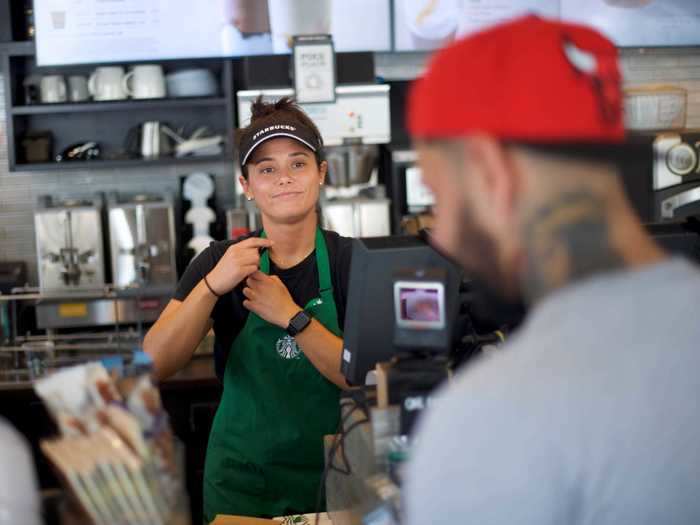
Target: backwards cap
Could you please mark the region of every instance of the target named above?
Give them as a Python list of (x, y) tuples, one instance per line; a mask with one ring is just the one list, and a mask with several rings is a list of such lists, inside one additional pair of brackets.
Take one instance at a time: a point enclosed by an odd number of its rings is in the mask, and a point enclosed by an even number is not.
[(532, 143), (594, 143), (611, 144), (623, 142), (625, 137), (622, 115), (622, 98), (616, 48), (613, 43), (594, 30), (584, 26), (553, 21), (529, 15), (493, 27), (463, 39), (434, 54), (425, 75), (413, 84), (409, 98), (407, 119), (409, 131), (416, 138), (445, 138), (463, 136), (475, 133), (486, 133), (502, 139)]

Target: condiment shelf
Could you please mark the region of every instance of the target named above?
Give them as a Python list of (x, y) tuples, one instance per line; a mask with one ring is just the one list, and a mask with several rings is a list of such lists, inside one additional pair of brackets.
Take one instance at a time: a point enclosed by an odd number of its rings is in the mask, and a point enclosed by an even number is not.
[(5, 54), (11, 56), (25, 56), (34, 55), (36, 50), (34, 41), (18, 41), (14, 42), (10, 42), (0, 43), (0, 54)]
[(19, 163), (15, 165), (15, 171), (22, 172), (60, 170), (108, 169), (137, 167), (160, 166), (196, 164), (213, 163), (230, 161), (230, 158), (223, 154), (219, 155), (209, 155), (182, 157), (163, 157), (151, 159), (140, 158), (130, 159), (71, 161), (48, 163)]
[[(90, 100), (53, 103), (40, 103), (35, 92), (36, 85), (25, 81), (58, 74), (67, 81), (72, 76), (88, 78), (101, 64), (70, 65), (48, 68), (36, 64), (36, 47), (33, 41), (0, 43), (0, 68), (3, 72), (5, 106), (7, 111), (6, 134), (8, 145), (8, 165), (11, 172), (28, 172), (120, 169), (227, 163), (233, 158), (233, 145), (229, 139), (234, 133), (234, 92), (232, 82), (232, 64), (230, 60), (209, 58), (159, 61), (164, 73), (174, 73), (191, 69), (208, 70), (213, 76), (217, 88), (200, 97), (195, 95), (201, 91), (172, 92), (163, 98), (133, 98), (113, 100)], [(221, 152), (209, 150), (207, 154), (178, 157), (173, 156), (174, 144), (159, 152), (163, 156), (141, 157), (141, 153), (149, 149), (140, 146), (144, 122), (164, 124), (181, 134), (184, 140), (198, 128), (205, 128), (210, 136), (220, 136), (224, 138)], [(99, 158), (87, 159), (87, 155), (71, 161), (52, 162), (59, 156), (78, 145), (85, 145), (95, 142), (100, 149)], [(118, 64), (125, 69), (139, 65), (126, 63)]]
[(11, 111), (13, 115), (29, 115), (63, 113), (78, 113), (82, 112), (89, 113), (100, 112), (123, 111), (155, 109), (174, 109), (225, 106), (227, 101), (222, 97), (194, 97), (190, 98), (180, 98), (139, 100), (69, 103), (39, 104), (13, 107)]

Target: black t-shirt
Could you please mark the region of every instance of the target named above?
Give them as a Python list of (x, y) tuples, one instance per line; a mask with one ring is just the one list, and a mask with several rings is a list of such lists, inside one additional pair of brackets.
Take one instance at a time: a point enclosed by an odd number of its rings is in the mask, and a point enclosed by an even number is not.
[[(218, 299), (211, 313), (215, 335), (215, 360), (217, 375), (222, 378), (229, 350), (234, 340), (246, 322), (249, 312), (243, 305), (244, 297), (242, 291), (246, 282), (242, 282), (233, 290)], [(335, 232), (322, 230), (327, 245), (334, 299), (337, 310), (339, 327), (343, 328), (347, 295), (352, 245), (352, 239), (340, 236)], [(293, 267), (286, 269), (279, 269), (270, 260), (270, 275), (277, 275), (287, 288), (296, 304), (303, 307), (319, 294), (319, 281), (315, 251)], [(177, 287), (173, 298), (183, 302), (191, 291), (215, 266), (230, 246), (249, 237), (261, 235), (259, 231), (235, 240), (214, 241), (188, 265)]]

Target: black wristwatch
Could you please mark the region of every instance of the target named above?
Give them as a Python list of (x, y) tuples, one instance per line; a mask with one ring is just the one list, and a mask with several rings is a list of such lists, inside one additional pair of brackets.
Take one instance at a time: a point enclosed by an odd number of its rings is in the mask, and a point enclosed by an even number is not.
[(301, 310), (292, 317), (285, 331), (291, 336), (295, 336), (306, 328), (310, 324), (312, 317), (308, 313), (303, 310)]

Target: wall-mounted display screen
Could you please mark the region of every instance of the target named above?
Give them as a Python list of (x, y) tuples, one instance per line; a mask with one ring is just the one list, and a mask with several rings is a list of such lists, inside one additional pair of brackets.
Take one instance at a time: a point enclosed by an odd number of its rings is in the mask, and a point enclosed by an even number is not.
[(689, 46), (700, 45), (700, 0), (394, 0), (394, 48), (398, 51), (427, 50), (437, 49), (460, 37), (513, 17), (529, 13), (590, 25), (598, 29), (620, 47)]
[(558, 17), (560, 0), (395, 0), (394, 5), (394, 46), (397, 51), (428, 50), (439, 48), (458, 38), (510, 18), (530, 12), (550, 17)]
[(563, 19), (581, 23), (595, 27), (621, 47), (688, 46), (700, 45), (700, 0), (561, 0), (561, 15)]
[(336, 52), (391, 50), (390, 31), (390, 0), (208, 0), (201, 2), (186, 0), (34, 0), (37, 55), (38, 65), (52, 65), (236, 56), (289, 53), (292, 34), (332, 34)]

